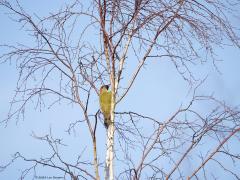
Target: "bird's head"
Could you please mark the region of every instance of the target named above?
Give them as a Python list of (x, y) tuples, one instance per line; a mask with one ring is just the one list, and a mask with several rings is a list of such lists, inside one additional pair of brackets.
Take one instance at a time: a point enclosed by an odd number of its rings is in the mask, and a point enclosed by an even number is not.
[(102, 87), (101, 85), (100, 92), (101, 93), (105, 91), (108, 91), (109, 87), (109, 85), (103, 85)]

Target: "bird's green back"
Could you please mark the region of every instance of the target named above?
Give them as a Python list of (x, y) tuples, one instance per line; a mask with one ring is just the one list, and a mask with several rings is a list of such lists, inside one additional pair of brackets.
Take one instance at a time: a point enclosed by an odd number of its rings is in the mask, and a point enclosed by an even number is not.
[(106, 116), (110, 116), (111, 111), (111, 107), (112, 95), (111, 90), (110, 92), (106, 91), (104, 91), (100, 96), (100, 107), (104, 115), (104, 116), (108, 117)]

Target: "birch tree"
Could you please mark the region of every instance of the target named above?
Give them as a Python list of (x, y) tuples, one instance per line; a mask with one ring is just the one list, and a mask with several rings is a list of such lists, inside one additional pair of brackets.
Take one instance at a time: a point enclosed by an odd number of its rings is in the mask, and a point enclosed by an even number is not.
[[(0, 0), (0, 6), (9, 12), (12, 19), (21, 24), (23, 29), (27, 31), (34, 42), (31, 46), (23, 44), (12, 45), (8, 44), (1, 45), (8, 51), (0, 55), (1, 62), (15, 62), (19, 73), (15, 97), (14, 95), (8, 117), (0, 122), (6, 126), (10, 120), (24, 118), (24, 111), (29, 101), (34, 101), (39, 109), (46, 102), (45, 98), (50, 96), (54, 99), (48, 106), (53, 108), (56, 103), (61, 102), (70, 103), (81, 109), (81, 120), (69, 124), (69, 133), (80, 123), (85, 123), (88, 127), (91, 143), (86, 145), (93, 151), (88, 163), (81, 159), (81, 152), (75, 164), (67, 163), (59, 152), (58, 147), (64, 144), (61, 140), (54, 138), (51, 132), (45, 136), (31, 135), (35, 138), (47, 143), (52, 151), (52, 156), (39, 159), (26, 157), (17, 152), (9, 162), (1, 165), (1, 171), (6, 171), (8, 167), (18, 159), (32, 163), (29, 168), (23, 170), (20, 179), (25, 179), (31, 172), (35, 172), (41, 165), (59, 170), (63, 174), (65, 179), (103, 179), (103, 175), (106, 180), (121, 179), (198, 179), (202, 177), (208, 179), (208, 172), (205, 168), (209, 162), (213, 162), (232, 177), (239, 180), (240, 174), (235, 168), (225, 166), (218, 158), (218, 154), (230, 158), (233, 164), (239, 165), (239, 153), (235, 153), (229, 146), (230, 140), (239, 141), (240, 122), (239, 115), (239, 108), (231, 106), (211, 95), (203, 95), (198, 93), (198, 89), (204, 83), (204, 79), (199, 81), (195, 75), (193, 65), (199, 66), (205, 62), (212, 61), (212, 68), (217, 68), (217, 63), (215, 55), (215, 48), (224, 46), (226, 42), (239, 49), (239, 30), (232, 25), (231, 17), (238, 17), (239, 1), (201, 0), (134, 0), (93, 0), (85, 2), (79, 0), (69, 1), (58, 11), (42, 17), (26, 12), (19, 1), (10, 1)], [(118, 112), (117, 108), (124, 98), (127, 102), (127, 96), (130, 91), (134, 91), (133, 85), (146, 63), (152, 59), (159, 60), (164, 59), (171, 62), (190, 88), (190, 100), (180, 107), (167, 119), (153, 118), (141, 113), (132, 111)], [(99, 96), (99, 87), (104, 84), (110, 84), (112, 95), (111, 125), (106, 129), (106, 150), (104, 159), (99, 155), (105, 152), (98, 152), (96, 130), (105, 127), (101, 124), (103, 117), (100, 111), (93, 111), (91, 98)], [(186, 161), (195, 161), (197, 157), (201, 162), (192, 173), (187, 173), (182, 170), (182, 163)], [(195, 105), (203, 102), (211, 104), (212, 110), (203, 113)], [(214, 147), (205, 146), (203, 142), (210, 139), (216, 143)], [(115, 173), (115, 164), (121, 164), (123, 171)], [(210, 152), (200, 156), (202, 148), (206, 148)], [(50, 83), (53, 76), (55, 80), (55, 86)], [(143, 130), (143, 126), (149, 127), (149, 131)], [(130, 155), (136, 151), (137, 158)], [(134, 70), (128, 67), (129, 62)], [(32, 84), (34, 78), (36, 83)], [(57, 166), (56, 161), (60, 162)]]

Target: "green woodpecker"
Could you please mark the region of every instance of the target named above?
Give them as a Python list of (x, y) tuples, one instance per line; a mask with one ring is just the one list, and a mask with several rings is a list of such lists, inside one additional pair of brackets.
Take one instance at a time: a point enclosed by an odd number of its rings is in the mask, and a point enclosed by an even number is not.
[(100, 107), (104, 117), (104, 124), (107, 129), (108, 127), (111, 122), (111, 105), (112, 97), (112, 93), (113, 92), (109, 91), (109, 85), (103, 85), (100, 89), (100, 93), (99, 97)]

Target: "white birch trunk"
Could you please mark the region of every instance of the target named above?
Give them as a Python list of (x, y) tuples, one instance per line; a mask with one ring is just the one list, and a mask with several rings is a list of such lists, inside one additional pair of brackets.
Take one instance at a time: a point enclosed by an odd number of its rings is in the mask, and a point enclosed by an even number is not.
[(107, 142), (106, 158), (105, 165), (105, 180), (114, 180), (114, 168), (113, 164), (114, 160), (114, 136), (115, 128), (114, 123), (115, 115), (114, 117), (115, 101), (115, 90), (113, 90), (112, 96), (111, 113), (111, 122), (108, 127), (107, 132), (106, 142)]
[(107, 133), (107, 147), (106, 156), (105, 173), (106, 173), (105, 176), (105, 180), (114, 180), (114, 170), (113, 166), (114, 152), (114, 125), (115, 124), (111, 123), (108, 128)]

